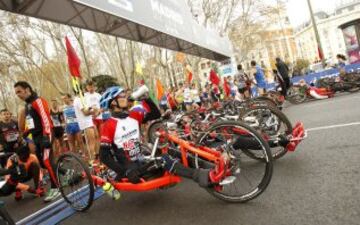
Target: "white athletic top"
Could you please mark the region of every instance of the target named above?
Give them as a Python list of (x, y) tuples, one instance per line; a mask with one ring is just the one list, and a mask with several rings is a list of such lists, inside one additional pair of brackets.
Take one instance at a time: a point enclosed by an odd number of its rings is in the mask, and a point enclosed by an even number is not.
[(73, 106), (74, 104), (75, 113), (79, 126), (79, 127), (81, 130), (85, 130), (87, 128), (92, 127), (94, 126), (92, 117), (91, 115), (85, 116), (83, 112), (81, 111), (84, 107), (81, 102), (80, 98), (75, 96)]
[[(87, 106), (90, 107), (98, 109), (100, 109), (100, 102), (101, 96), (100, 94), (96, 92), (92, 93), (86, 92), (84, 95), (85, 101)], [(102, 119), (102, 114), (100, 114), (95, 118), (99, 119)]]

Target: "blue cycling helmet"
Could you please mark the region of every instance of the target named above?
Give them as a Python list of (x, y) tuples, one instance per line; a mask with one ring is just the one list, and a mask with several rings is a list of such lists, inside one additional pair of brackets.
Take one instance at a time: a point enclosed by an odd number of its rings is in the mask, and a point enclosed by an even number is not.
[(109, 105), (111, 101), (115, 98), (121, 93), (125, 91), (122, 87), (118, 86), (114, 86), (109, 88), (102, 94), (102, 96), (100, 100), (100, 107), (106, 110), (107, 109), (109, 109)]

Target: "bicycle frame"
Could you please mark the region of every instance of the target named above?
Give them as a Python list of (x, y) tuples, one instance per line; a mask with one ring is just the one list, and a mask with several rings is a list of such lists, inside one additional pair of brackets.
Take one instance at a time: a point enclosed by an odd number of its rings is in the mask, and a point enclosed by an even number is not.
[[(225, 176), (229, 174), (229, 171), (225, 162), (225, 158), (221, 154), (221, 153), (213, 149), (204, 146), (200, 147), (196, 147), (189, 142), (181, 139), (174, 135), (169, 134), (164, 132), (160, 132), (160, 137), (165, 138), (171, 142), (179, 145), (181, 153), (182, 164), (187, 167), (189, 166), (188, 160), (186, 156), (188, 152), (199, 156), (207, 160), (215, 163), (215, 169), (210, 172), (210, 175), (212, 182), (219, 183)], [(95, 175), (92, 175), (92, 178), (95, 185), (99, 186), (103, 186), (106, 182), (110, 182), (114, 187), (116, 189), (120, 191), (128, 191), (141, 192), (148, 191), (176, 184), (181, 182), (181, 177), (176, 175), (166, 172), (160, 177), (145, 181), (144, 179), (141, 179), (141, 182), (137, 184), (130, 183), (126, 177), (119, 182), (111, 181), (107, 181), (107, 180)], [(150, 156), (150, 159), (155, 159), (154, 152), (157, 149), (154, 147), (152, 156)], [(162, 149), (162, 153), (166, 153), (167, 149), (166, 147)]]

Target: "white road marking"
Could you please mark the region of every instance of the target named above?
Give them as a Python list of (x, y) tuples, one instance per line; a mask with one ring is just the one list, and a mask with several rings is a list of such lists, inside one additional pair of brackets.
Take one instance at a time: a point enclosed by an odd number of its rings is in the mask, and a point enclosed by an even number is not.
[(316, 127), (307, 129), (305, 130), (309, 132), (310, 131), (324, 130), (329, 129), (337, 128), (342, 127), (353, 126), (360, 125), (360, 122), (355, 122), (351, 123), (341, 124), (326, 126)]

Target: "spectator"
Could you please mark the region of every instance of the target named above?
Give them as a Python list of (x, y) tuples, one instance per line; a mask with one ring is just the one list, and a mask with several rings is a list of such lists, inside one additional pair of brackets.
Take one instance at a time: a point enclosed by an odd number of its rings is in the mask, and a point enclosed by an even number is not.
[(160, 110), (161, 108), (161, 113), (163, 113), (168, 109), (168, 105), (167, 94), (164, 94), (161, 98), (159, 104)]
[(96, 155), (97, 149), (96, 150), (98, 140), (97, 138), (97, 134), (96, 127), (93, 121), (93, 117), (97, 116), (99, 111), (96, 108), (88, 107), (85, 104), (84, 99), (81, 99), (80, 95), (78, 93), (74, 99), (74, 103), (73, 103), (78, 124), (81, 131), (84, 131), (86, 140), (88, 145), (90, 164), (92, 164), (93, 160)]
[(201, 101), (200, 97), (199, 92), (194, 82), (191, 86), (191, 97), (193, 101), (193, 104), (196, 104), (195, 107), (199, 106), (197, 107), (201, 106)]
[[(0, 112), (1, 119), (0, 124), (0, 151), (3, 152), (7, 153), (14, 152), (15, 150), (18, 146), (19, 135), (19, 131), (17, 122), (16, 122), (11, 119), (11, 113), (6, 109), (2, 109)], [(5, 157), (1, 157), (0, 159), (0, 163), (3, 169), (4, 167), (5, 169), (7, 158)]]
[(91, 107), (94, 111), (93, 120), (94, 126), (95, 124), (95, 129), (94, 129), (96, 141), (95, 144), (95, 156), (96, 156), (99, 150), (100, 146), (100, 136), (99, 134), (100, 128), (102, 124), (102, 110), (100, 106), (100, 102), (101, 96), (100, 94), (96, 92), (96, 89), (95, 82), (91, 79), (86, 81), (86, 91), (84, 95), (86, 106)]
[(219, 102), (220, 100), (220, 96), (221, 94), (218, 86), (217, 85), (212, 83), (211, 86), (211, 88), (210, 95), (213, 102)]
[[(6, 173), (0, 175), (5, 175), (5, 182), (0, 188), (0, 196), (7, 196), (15, 192), (15, 200), (20, 200), (23, 198), (22, 191), (26, 191), (38, 197), (42, 196), (45, 192), (45, 191), (41, 184), (41, 180), (42, 176), (40, 172), (40, 164), (37, 157), (33, 154), (31, 154), (28, 144), (25, 142), (19, 142), (19, 146), (15, 149), (17, 154), (10, 157), (6, 164), (6, 171), (1, 170)], [(33, 179), (34, 186), (32, 187), (26, 183)], [(15, 168), (13, 161), (16, 157), (18, 165)]]
[(185, 110), (184, 99), (184, 88), (182, 83), (179, 83), (179, 87), (177, 91), (175, 93), (175, 99), (177, 103), (179, 109), (180, 107), (180, 110)]
[[(36, 92), (34, 92), (30, 84), (24, 81), (20, 81), (14, 84), (15, 93), (19, 98), (25, 102), (25, 112), (23, 115), (26, 121), (26, 128), (25, 133), (30, 135), (36, 147), (36, 155), (39, 160), (42, 167), (47, 169), (50, 176), (51, 186), (44, 201), (46, 202), (51, 201), (57, 198), (60, 194), (57, 184), (57, 180), (55, 174), (54, 168), (52, 145), (51, 147), (53, 125), (50, 117), (50, 113), (47, 101), (44, 99), (38, 96)], [(19, 122), (24, 120), (22, 117)]]
[(209, 86), (211, 86), (207, 83), (206, 83), (202, 91), (201, 96), (202, 102), (205, 108), (206, 106), (206, 108), (209, 107), (210, 98), (209, 95)]
[(259, 94), (262, 95), (265, 93), (266, 85), (266, 83), (263, 69), (259, 66), (257, 64), (255, 60), (251, 61), (251, 75), (253, 75), (255, 79), (257, 88)]
[(184, 87), (184, 89), (183, 94), (185, 107), (187, 111), (190, 111), (192, 107), (193, 101), (191, 94), (191, 90), (189, 85), (187, 82)]
[(58, 154), (61, 153), (61, 150), (63, 146), (63, 140), (64, 130), (63, 126), (64, 122), (63, 113), (60, 108), (56, 99), (53, 99), (52, 102), (50, 109), (50, 114), (53, 124), (54, 143), (54, 147), (56, 151)]
[(282, 89), (283, 95), (286, 96), (287, 92), (287, 91), (290, 87), (289, 69), (287, 65), (278, 57), (276, 59), (276, 65), (278, 74), (282, 77), (283, 82)]
[(347, 60), (345, 56), (341, 54), (337, 54), (336, 59), (337, 57), (338, 62), (338, 66), (340, 75), (341, 77), (345, 75), (346, 73), (345, 67), (346, 63), (346, 59)]
[(249, 90), (251, 86), (251, 82), (249, 82), (249, 79), (246, 73), (245, 73), (241, 64), (238, 64), (237, 68), (238, 72), (237, 77), (237, 85), (238, 91), (243, 99), (245, 98), (249, 98), (250, 94)]
[(345, 67), (347, 58), (342, 54), (337, 54), (336, 57), (338, 61), (338, 66), (340, 69)]
[(74, 109), (72, 98), (70, 94), (63, 94), (62, 99), (65, 105), (64, 104), (63, 111), (63, 115), (65, 122), (65, 131), (67, 135), (67, 139), (69, 144), (69, 150), (73, 152), (74, 151), (76, 151), (76, 142), (80, 149), (80, 154), (84, 154), (85, 147), (84, 146), (82, 135), (76, 116), (75, 111), (75, 107)]

